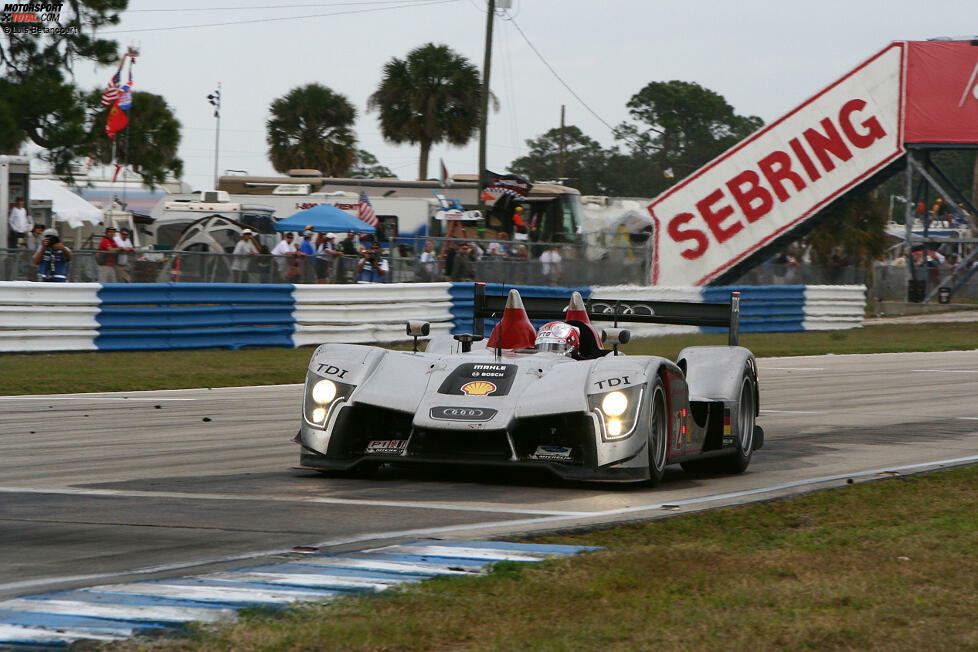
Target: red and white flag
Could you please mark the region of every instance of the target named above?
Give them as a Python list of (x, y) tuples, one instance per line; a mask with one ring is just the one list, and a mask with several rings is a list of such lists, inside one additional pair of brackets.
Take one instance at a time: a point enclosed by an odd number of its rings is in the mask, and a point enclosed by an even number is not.
[(102, 94), (101, 101), (104, 106), (111, 106), (122, 97), (123, 92), (120, 86), (121, 76), (121, 65), (120, 68), (111, 78)]
[(358, 213), (358, 218), (370, 225), (376, 228), (378, 221), (375, 211), (370, 202), (364, 190), (361, 190), (359, 198)]

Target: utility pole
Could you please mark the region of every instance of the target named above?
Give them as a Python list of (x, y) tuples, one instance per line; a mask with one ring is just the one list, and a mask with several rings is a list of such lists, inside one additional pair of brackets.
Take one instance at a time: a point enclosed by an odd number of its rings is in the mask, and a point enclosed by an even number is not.
[(218, 82), (217, 89), (214, 93), (208, 95), (207, 98), (212, 106), (214, 106), (214, 116), (216, 120), (215, 154), (214, 159), (214, 189), (217, 189), (219, 177), (219, 148), (220, 126), (221, 92), (221, 82)]
[(483, 77), (481, 93), (481, 121), (480, 130), (478, 184), (477, 192), (479, 212), (485, 217), (485, 202), (483, 198), (483, 189), (486, 183), (486, 151), (488, 112), (489, 107), (491, 54), (492, 42), (493, 20), (496, 5), (495, 0), (488, 0), (484, 56)]
[(559, 183), (564, 184), (565, 180), (564, 172), (565, 174), (565, 105), (561, 105), (560, 132), (560, 149), (559, 162), (558, 179)]

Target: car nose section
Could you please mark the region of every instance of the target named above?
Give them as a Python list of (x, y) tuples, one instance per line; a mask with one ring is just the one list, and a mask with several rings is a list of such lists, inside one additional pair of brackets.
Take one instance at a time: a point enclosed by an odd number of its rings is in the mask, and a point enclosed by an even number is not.
[(416, 412), (413, 424), (415, 428), (447, 430), (503, 430), (508, 427), (514, 415), (514, 407), (510, 402), (494, 401), (491, 405), (485, 400), (477, 400), (473, 397), (446, 395), (434, 395), (424, 402)]

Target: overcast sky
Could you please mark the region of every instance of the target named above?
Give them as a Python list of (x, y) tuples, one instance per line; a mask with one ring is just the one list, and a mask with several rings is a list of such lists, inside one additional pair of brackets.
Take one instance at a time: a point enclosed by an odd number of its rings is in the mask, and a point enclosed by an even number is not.
[[(607, 146), (614, 143), (609, 127), (627, 119), (627, 100), (650, 81), (694, 81), (723, 95), (738, 113), (774, 120), (894, 40), (922, 40), (933, 37), (978, 34), (975, 0), (921, 0), (796, 2), (792, 0), (686, 1), (626, 0), (511, 0), (513, 7), (495, 18), (491, 87), (501, 106), (489, 119), (488, 168), (503, 172), (512, 160), (527, 153), (525, 141), (559, 125), (560, 107), (566, 104), (566, 122)], [(385, 62), (427, 42), (446, 44), (482, 68), (486, 13), (484, 0), (198, 0), (131, 0), (119, 26), (109, 30), (121, 47), (134, 43), (142, 49), (135, 70), (135, 88), (164, 95), (182, 124), (181, 156), (185, 164), (185, 178), (196, 190), (213, 187), (215, 120), (205, 96), (221, 81), (224, 95), (220, 140), (220, 170), (244, 170), (253, 175), (274, 173), (266, 155), (265, 126), (270, 102), (298, 86), (316, 81), (347, 97), (358, 110), (356, 130), (360, 145), (405, 180), (417, 176), (418, 147), (387, 145), (380, 136), (376, 113), (366, 113), (366, 99), (377, 88)], [(439, 159), (444, 159), (450, 173), (477, 172), (478, 138), (464, 148), (435, 145), (430, 156), (428, 177), (437, 177)], [(85, 86), (103, 86), (113, 71), (84, 64), (76, 67), (76, 76)], [(519, 30), (574, 93), (567, 90), (534, 52)]]

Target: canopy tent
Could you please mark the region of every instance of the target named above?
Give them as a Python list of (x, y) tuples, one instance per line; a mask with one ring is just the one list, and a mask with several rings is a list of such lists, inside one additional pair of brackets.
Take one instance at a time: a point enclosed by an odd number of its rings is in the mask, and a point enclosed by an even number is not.
[(300, 233), (308, 227), (317, 232), (323, 232), (346, 233), (352, 231), (361, 234), (374, 234), (376, 229), (363, 221), (354, 217), (342, 210), (327, 204), (321, 204), (299, 212), (276, 223), (273, 228), (279, 232), (291, 231)]
[(30, 181), (30, 199), (47, 200), (52, 201), (52, 211), (57, 221), (65, 222), (73, 228), (81, 227), (83, 222), (88, 222), (94, 225), (102, 223), (103, 217), (101, 211), (84, 199), (54, 181), (41, 179)]

